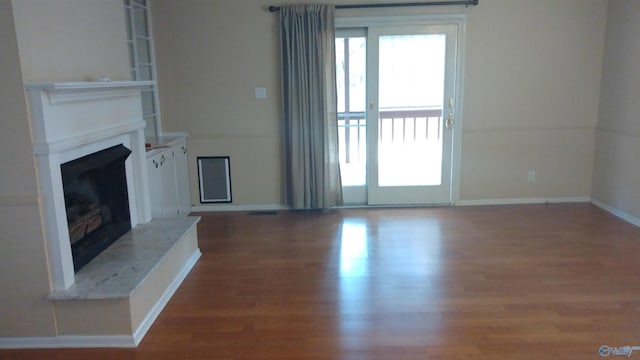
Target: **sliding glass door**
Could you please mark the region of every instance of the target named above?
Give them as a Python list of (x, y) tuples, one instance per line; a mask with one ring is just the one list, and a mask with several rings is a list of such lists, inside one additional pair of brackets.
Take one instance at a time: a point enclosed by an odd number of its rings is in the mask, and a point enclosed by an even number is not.
[(455, 115), (455, 85), (457, 49), (457, 27), (453, 25), (370, 27), (354, 32), (340, 35), (336, 42), (337, 56), (341, 166), (346, 203), (377, 205), (429, 204), (451, 204), (453, 130)]

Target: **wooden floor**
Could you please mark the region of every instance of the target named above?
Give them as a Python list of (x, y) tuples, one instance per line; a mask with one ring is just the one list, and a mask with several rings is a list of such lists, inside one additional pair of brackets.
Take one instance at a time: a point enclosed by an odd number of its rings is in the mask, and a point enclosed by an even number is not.
[(0, 359), (422, 359), (599, 359), (598, 350), (604, 343), (611, 346), (640, 345), (640, 230), (587, 203), (489, 207), (405, 209), (350, 209), (320, 213), (282, 213), (275, 215), (252, 215), (243, 213), (205, 214), (199, 226), (200, 247), (204, 254), (167, 306), (137, 349), (0, 351)]

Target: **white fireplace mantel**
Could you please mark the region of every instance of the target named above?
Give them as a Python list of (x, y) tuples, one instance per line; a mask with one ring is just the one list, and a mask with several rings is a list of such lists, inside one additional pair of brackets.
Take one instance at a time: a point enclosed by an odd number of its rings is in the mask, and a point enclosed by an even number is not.
[(65, 290), (74, 284), (75, 277), (67, 224), (60, 165), (64, 163), (121, 143), (132, 151), (125, 164), (132, 227), (150, 221), (151, 217), (146, 164), (144, 131), (145, 123), (142, 116), (141, 91), (155, 82), (120, 81), (115, 82), (70, 82), (32, 83), (24, 85), (28, 94), (33, 142), (33, 151), (37, 161), (40, 192), (40, 203), (43, 210), (52, 286), (52, 290)]

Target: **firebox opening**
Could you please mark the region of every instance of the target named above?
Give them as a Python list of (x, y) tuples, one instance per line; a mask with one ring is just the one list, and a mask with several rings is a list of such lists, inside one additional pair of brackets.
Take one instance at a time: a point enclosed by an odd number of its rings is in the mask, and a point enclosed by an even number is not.
[(75, 272), (79, 271), (85, 265), (131, 229), (131, 223), (125, 165), (125, 161), (132, 151), (120, 144), (68, 162), (61, 165), (62, 178), (69, 235)]

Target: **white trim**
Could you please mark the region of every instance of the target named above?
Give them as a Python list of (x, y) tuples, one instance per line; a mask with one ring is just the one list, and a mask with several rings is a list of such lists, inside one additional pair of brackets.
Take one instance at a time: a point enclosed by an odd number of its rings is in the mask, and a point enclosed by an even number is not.
[(601, 201), (595, 199), (591, 199), (591, 202), (598, 207), (623, 220), (628, 222), (640, 228), (640, 219), (630, 214), (616, 208), (608, 204)]
[(464, 114), (463, 113), (465, 78), (466, 50), (466, 29), (467, 15), (462, 13), (455, 14), (438, 14), (375, 16), (344, 16), (336, 15), (335, 26), (338, 31), (342, 29), (345, 33), (352, 31), (359, 31), (375, 26), (424, 26), (453, 25), (457, 27), (456, 32), (455, 79), (453, 80), (455, 104), (453, 109), (455, 120), (452, 137), (450, 179), (450, 189), (448, 201), (455, 204), (460, 196), (462, 165), (462, 147)]
[(65, 336), (43, 337), (27, 337), (5, 338), (0, 338), (0, 349), (35, 349), (58, 348), (135, 348), (137, 345), (133, 336), (129, 335), (111, 335), (109, 336)]
[(375, 25), (376, 26), (395, 25), (402, 24), (402, 26), (423, 25), (458, 24), (462, 23), (466, 21), (466, 14), (430, 14), (428, 15), (404, 15), (382, 16), (336, 16), (335, 25), (336, 28), (367, 28)]
[(133, 335), (80, 336), (25, 337), (18, 337), (0, 338), (0, 349), (32, 349), (55, 348), (133, 348), (137, 347), (152, 325), (160, 313), (201, 256), (200, 250), (196, 249), (190, 258), (149, 312), (146, 317), (137, 328)]
[(194, 205), (192, 208), (192, 212), (227, 212), (238, 211), (236, 212), (245, 211), (264, 211), (283, 210), (287, 210), (291, 209), (287, 206), (282, 204), (265, 204), (243, 205), (233, 205), (225, 204), (227, 205), (215, 204), (203, 204), (199, 205)]
[(81, 94), (75, 92), (79, 89), (66, 90), (62, 91), (58, 89), (52, 90), (56, 92), (49, 93), (49, 103), (53, 105), (76, 102), (98, 100), (134, 96), (139, 94), (141, 90), (125, 88), (116, 88), (117, 91), (105, 91), (108, 90), (114, 90), (114, 88), (100, 88), (96, 89), (89, 89), (91, 90)]
[(465, 74), (466, 54), (466, 17), (465, 15), (451, 17), (457, 26), (457, 44), (456, 65), (455, 94), (454, 114), (453, 139), (451, 166), (451, 190), (450, 201), (454, 203), (459, 200), (461, 186), (462, 162), (462, 147), (464, 115), (463, 113), (464, 105)]
[(350, 27), (344, 28), (346, 27), (340, 28), (336, 27), (336, 38), (360, 37), (366, 38), (367, 34), (367, 28), (363, 27), (355, 28), (357, 27)]
[(507, 205), (530, 204), (560, 203), (587, 203), (592, 200), (588, 197), (553, 197), (551, 198), (516, 198), (494, 199), (465, 200), (460, 200), (455, 203), (454, 206), (474, 206), (497, 205)]
[(450, 207), (453, 205), (450, 203), (424, 203), (422, 204), (396, 204), (388, 205), (384, 204), (378, 205), (356, 204), (348, 204), (340, 206), (333, 207), (330, 209), (394, 209), (417, 208), (431, 208), (446, 207)]
[(171, 283), (149, 312), (145, 318), (137, 328), (133, 335), (135, 346), (137, 346), (141, 341), (153, 324), (156, 319), (189, 273), (201, 256), (201, 251), (197, 248), (185, 264), (180, 272), (179, 272)]
[(35, 143), (33, 146), (34, 155), (43, 155), (61, 152), (95, 142), (98, 140), (108, 138), (115, 137), (120, 135), (134, 132), (143, 129), (146, 125), (144, 121), (137, 121), (106, 129), (102, 129), (83, 133), (75, 134), (65, 139), (53, 141), (45, 143)]

